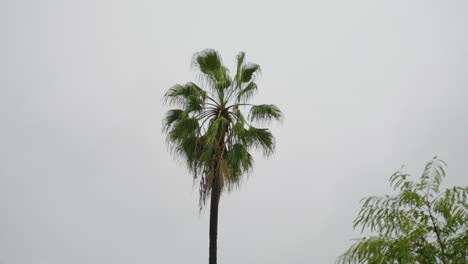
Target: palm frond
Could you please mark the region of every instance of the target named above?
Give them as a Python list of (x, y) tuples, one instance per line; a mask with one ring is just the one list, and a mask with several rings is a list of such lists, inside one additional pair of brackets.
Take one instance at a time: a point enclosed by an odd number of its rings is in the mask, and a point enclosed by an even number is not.
[(187, 118), (187, 116), (186, 112), (181, 109), (172, 109), (167, 111), (166, 116), (164, 119), (163, 124), (163, 131), (166, 133), (173, 123), (179, 120)]
[(211, 121), (207, 130), (206, 135), (205, 133), (206, 144), (210, 146), (214, 146), (219, 143), (220, 138), (219, 140), (220, 131), (224, 131), (226, 128), (226, 121), (225, 119), (221, 117), (217, 117), (216, 119), (211, 120)]
[(240, 180), (240, 176), (248, 172), (252, 169), (253, 165), (253, 159), (244, 144), (236, 143), (226, 153), (226, 160), (229, 166), (230, 181), (234, 182), (238, 182)]
[(253, 63), (249, 63), (241, 67), (241, 81), (244, 82), (248, 82), (253, 81), (257, 73), (258, 74), (260, 71), (260, 66), (257, 64)]
[(245, 132), (241, 140), (247, 147), (253, 147), (254, 149), (262, 151), (265, 156), (269, 156), (274, 153), (275, 145), (274, 137), (268, 129), (264, 128), (257, 128), (250, 126)]
[(168, 129), (168, 139), (169, 143), (177, 143), (182, 141), (189, 137), (197, 136), (199, 133), (199, 128), (200, 130), (199, 124), (197, 119), (193, 118), (182, 118), (172, 123)]
[(186, 106), (190, 97), (199, 99), (200, 101), (204, 101), (207, 96), (207, 94), (203, 89), (199, 87), (195, 84), (191, 82), (189, 82), (184, 85), (177, 84), (173, 86), (165, 93), (164, 98), (164, 103), (171, 105), (177, 105), (182, 107)]
[(237, 102), (241, 102), (244, 103), (251, 99), (256, 92), (257, 92), (258, 88), (255, 82), (250, 82), (247, 86), (239, 91), (237, 95)]
[(193, 58), (193, 62), (192, 62), (201, 72), (209, 75), (214, 74), (222, 67), (222, 60), (220, 56), (216, 50), (212, 49), (205, 49), (205, 50), (195, 53)]
[(194, 118), (188, 118), (185, 112), (179, 109), (173, 109), (168, 112), (165, 121), (165, 130), (167, 134), (166, 140), (174, 155), (184, 159), (188, 168), (194, 173), (196, 178), (197, 170), (197, 164), (198, 156), (203, 147), (202, 142), (198, 136), (199, 132), (199, 127), (198, 120)]
[(203, 111), (205, 104), (205, 103), (204, 99), (197, 96), (192, 95), (188, 97), (186, 101), (186, 110), (184, 110), (188, 113), (194, 112), (196, 113), (200, 113)]
[(234, 139), (235, 137), (236, 142), (240, 140), (239, 139), (243, 137), (246, 131), (245, 125), (246, 124), (239, 120), (236, 120), (232, 126), (232, 132)]
[(283, 116), (281, 111), (277, 106), (270, 104), (265, 104), (261, 105), (258, 105), (252, 106), (249, 113), (249, 117), (250, 121), (264, 122), (268, 122), (272, 120), (281, 121)]
[(239, 52), (239, 53), (236, 57), (237, 61), (236, 70), (235, 81), (236, 79), (236, 88), (240, 88), (242, 81), (242, 67), (244, 63), (245, 56), (245, 52)]
[(200, 71), (212, 85), (212, 88), (217, 89), (218, 93), (231, 85), (232, 81), (230, 77), (228, 68), (224, 66), (218, 52), (212, 49), (206, 49), (202, 51), (195, 54), (192, 61), (192, 66)]

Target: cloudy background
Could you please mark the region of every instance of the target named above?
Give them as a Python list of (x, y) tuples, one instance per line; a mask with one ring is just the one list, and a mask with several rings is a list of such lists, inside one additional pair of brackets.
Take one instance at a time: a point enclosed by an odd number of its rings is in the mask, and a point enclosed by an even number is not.
[(168, 152), (161, 130), (161, 121), (167, 108), (162, 105), (162, 95), (171, 85), (196, 79), (189, 66), (192, 54), (205, 48), (215, 48), (222, 54), (225, 64), (232, 68), (237, 51), (246, 51), (248, 60), (258, 63), (264, 68), (259, 80), (260, 91), (255, 102), (276, 103), (285, 113), (285, 123), (273, 127), (277, 140), (277, 154), (267, 161), (257, 155), (255, 170), (240, 190), (221, 197), (218, 262), (225, 264), (246, 263), (332, 263), (360, 233), (352, 230), (352, 222), (358, 211), (360, 199), (368, 195), (389, 193), (388, 177), (405, 163), (406, 171), (418, 176), (429, 159), (436, 154), (449, 164), (446, 186), (467, 185), (468, 141), (468, 1), (229, 1), (85, 0), (81, 1), (45, 0), (9, 0), (0, 2), (0, 264), (48, 264), (207, 263), (209, 210), (198, 214), (198, 194), (189, 174)]

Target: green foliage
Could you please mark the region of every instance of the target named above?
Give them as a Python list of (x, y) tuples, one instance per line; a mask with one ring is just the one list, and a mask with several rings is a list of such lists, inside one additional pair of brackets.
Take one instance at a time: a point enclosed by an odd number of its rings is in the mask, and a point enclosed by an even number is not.
[(254, 82), (251, 82), (243, 88), (238, 94), (237, 99), (238, 102), (246, 102), (251, 99), (253, 95), (257, 92), (258, 87), (257, 86)]
[(275, 145), (273, 136), (269, 130), (265, 128), (257, 128), (250, 126), (245, 132), (242, 142), (247, 146), (263, 151), (263, 154), (266, 156), (273, 154)]
[(216, 90), (219, 92), (227, 88), (231, 85), (231, 79), (229, 75), (229, 70), (222, 63), (221, 57), (219, 56), (218, 52), (212, 49), (206, 49), (202, 51), (197, 53), (196, 52), (193, 58), (192, 65), (201, 72), (202, 76), (201, 77), (208, 81), (212, 86)]
[(282, 117), (282, 114), (280, 110), (274, 105), (267, 105), (266, 104), (262, 105), (252, 106), (249, 115), (251, 121), (261, 121), (259, 122), (275, 120), (280, 121), (281, 121)]
[(244, 65), (241, 69), (241, 81), (244, 82), (248, 82), (253, 80), (255, 76), (255, 72), (256, 73), (260, 72), (260, 66), (257, 64), (250, 63), (246, 65)]
[(257, 84), (253, 82), (260, 69), (259, 65), (245, 62), (245, 53), (241, 52), (237, 55), (236, 72), (234, 79), (229, 75), (229, 71), (223, 64), (217, 50), (207, 49), (195, 54), (192, 61), (193, 68), (197, 70), (200, 78), (204, 82), (202, 87), (208, 87), (208, 91), (191, 82), (184, 85), (177, 84), (170, 88), (164, 96), (166, 104), (178, 107), (168, 111), (164, 120), (163, 132), (167, 134), (167, 141), (173, 153), (183, 159), (196, 180), (200, 181), (200, 208), (204, 205), (213, 188), (230, 190), (234, 186), (239, 186), (244, 175), (252, 170), (253, 164), (253, 158), (250, 152), (257, 150), (268, 156), (274, 152), (274, 137), (267, 128), (257, 128), (248, 122), (241, 109), (250, 108), (249, 115), (250, 121), (259, 121), (266, 122), (282, 119), (282, 112), (275, 105), (252, 105), (247, 103), (253, 96), (258, 89)]
[(376, 235), (359, 239), (338, 259), (337, 263), (367, 263), (371, 264), (390, 263), (440, 263), (449, 264), (468, 263), (468, 187), (454, 187), (441, 192), (440, 187), (442, 181), (445, 176), (444, 162), (435, 156), (426, 166), (419, 180), (415, 182), (411, 180), (411, 176), (399, 170), (390, 177), (390, 184), (398, 193), (392, 196), (388, 195), (381, 197), (372, 196), (362, 200), (363, 205), (357, 217), (354, 221), (354, 228), (361, 227), (361, 232), (369, 230)]
[(202, 101), (206, 99), (206, 92), (195, 84), (190, 82), (184, 85), (177, 84), (170, 88), (165, 95), (165, 102), (171, 105), (179, 105), (186, 106), (189, 102), (190, 98), (195, 98), (199, 100), (197, 101)]

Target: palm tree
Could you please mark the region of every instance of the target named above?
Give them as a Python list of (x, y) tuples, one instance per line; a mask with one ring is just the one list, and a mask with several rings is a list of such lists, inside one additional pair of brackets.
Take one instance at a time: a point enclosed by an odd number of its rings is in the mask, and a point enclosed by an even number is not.
[[(223, 191), (230, 191), (241, 183), (244, 175), (252, 170), (253, 162), (251, 150), (261, 150), (265, 156), (271, 155), (274, 151), (275, 144), (274, 137), (267, 128), (257, 128), (252, 124), (263, 124), (270, 121), (282, 119), (282, 113), (276, 106), (271, 104), (253, 105), (248, 103), (257, 90), (255, 78), (260, 71), (259, 64), (245, 63), (245, 52), (240, 52), (236, 58), (236, 74), (232, 79), (228, 70), (223, 64), (217, 50), (207, 49), (194, 54), (192, 64), (193, 68), (198, 72), (201, 87), (190, 81), (184, 85), (177, 84), (170, 88), (164, 96), (167, 104), (179, 107), (169, 110), (164, 120), (164, 131), (167, 135), (167, 141), (173, 153), (184, 160), (194, 179), (199, 181), (200, 200), (199, 205), (201, 210), (210, 197), (209, 264), (217, 264), (217, 240), (218, 210), (220, 198)], [(246, 108), (250, 108), (247, 117), (242, 113)]]

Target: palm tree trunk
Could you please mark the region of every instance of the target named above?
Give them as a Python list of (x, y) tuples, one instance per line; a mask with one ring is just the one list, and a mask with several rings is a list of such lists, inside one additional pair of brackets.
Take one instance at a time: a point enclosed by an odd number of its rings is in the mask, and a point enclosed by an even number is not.
[(211, 195), (210, 213), (209, 246), (209, 264), (217, 264), (217, 240), (218, 218), (218, 210), (220, 198), (220, 192), (218, 184), (215, 183), (213, 187)]
[(211, 192), (210, 216), (209, 239), (209, 264), (217, 264), (217, 241), (218, 219), (218, 211), (221, 193), (222, 187), (220, 184), (220, 179), (221, 175), (220, 168), (220, 162), (222, 158), (225, 147), (225, 140), (226, 132), (221, 126), (221, 132), (218, 137), (218, 148), (216, 153), (213, 167), (215, 172), (214, 175)]

